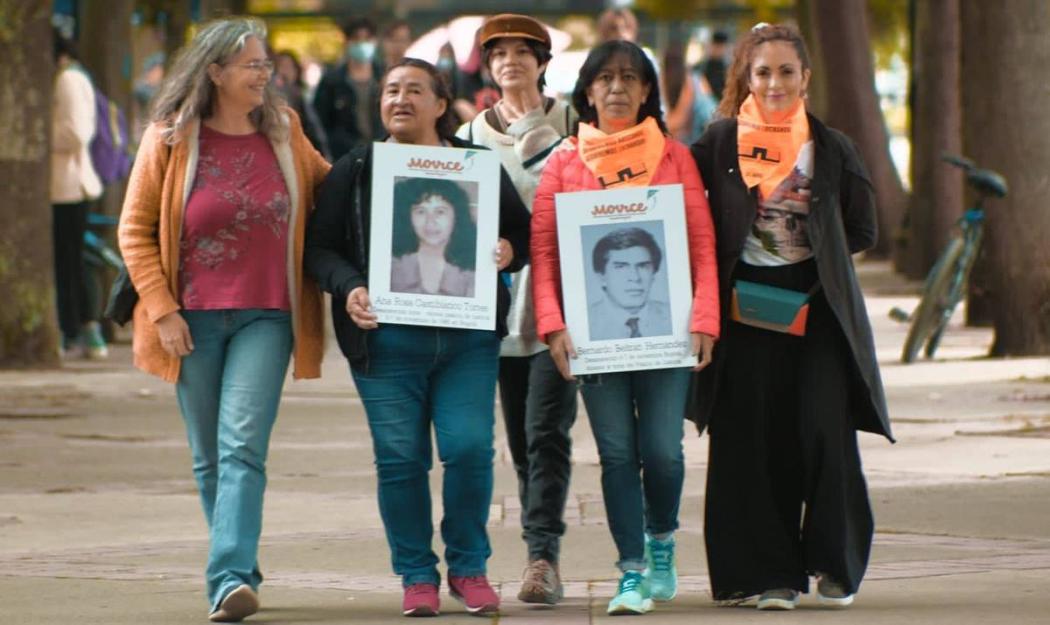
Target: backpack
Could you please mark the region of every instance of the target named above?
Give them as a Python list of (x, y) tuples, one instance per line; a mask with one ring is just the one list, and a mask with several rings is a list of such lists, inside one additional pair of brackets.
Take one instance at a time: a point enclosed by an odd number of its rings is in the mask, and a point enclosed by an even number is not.
[(129, 135), (127, 122), (123, 111), (111, 101), (92, 83), (95, 96), (96, 120), (96, 132), (89, 145), (91, 160), (95, 170), (104, 185), (123, 180), (129, 173), (131, 166), (131, 159), (129, 155)]

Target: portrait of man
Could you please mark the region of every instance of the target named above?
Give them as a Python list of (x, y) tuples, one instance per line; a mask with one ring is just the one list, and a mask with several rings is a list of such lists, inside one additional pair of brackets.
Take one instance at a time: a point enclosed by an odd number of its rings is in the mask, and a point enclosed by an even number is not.
[[(655, 237), (646, 229), (635, 226), (624, 226), (607, 232), (595, 243), (591, 255), (591, 265), (587, 280), (596, 281), (602, 296), (588, 305), (590, 341), (664, 336), (673, 334), (671, 312), (667, 302), (653, 297), (653, 286), (658, 276), (662, 279), (663, 292), (666, 293), (666, 273), (659, 272), (665, 255)], [(591, 286), (587, 292), (598, 290)]]

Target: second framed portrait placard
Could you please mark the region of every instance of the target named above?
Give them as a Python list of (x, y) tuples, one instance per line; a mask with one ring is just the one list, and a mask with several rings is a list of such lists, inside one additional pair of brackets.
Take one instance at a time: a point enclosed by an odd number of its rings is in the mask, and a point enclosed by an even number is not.
[(559, 194), (555, 196), (563, 297), (567, 327), (579, 357), (570, 361), (574, 375), (691, 366), (697, 362), (691, 351), (689, 328), (692, 294), (683, 194), (681, 184)]
[(498, 238), (500, 167), (498, 157), (491, 151), (385, 143), (374, 144), (371, 216), (369, 293), (380, 323), (495, 330), (497, 272), (492, 253)]

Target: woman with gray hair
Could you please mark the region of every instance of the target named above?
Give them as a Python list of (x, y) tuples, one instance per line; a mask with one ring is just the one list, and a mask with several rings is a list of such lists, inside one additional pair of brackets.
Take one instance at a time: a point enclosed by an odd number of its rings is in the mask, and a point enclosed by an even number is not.
[(331, 167), (307, 140), (295, 112), (280, 103), (270, 80), (274, 66), (265, 53), (266, 27), (258, 20), (234, 17), (207, 23), (177, 58), (159, 92), (132, 171), (120, 221), (119, 243), (132, 281), (140, 297), (134, 313), (134, 359), (137, 367), (173, 382), (190, 444), (194, 471), (211, 537), (206, 576), (211, 621), (236, 622), (258, 611), (257, 589), (262, 580), (257, 563), (268, 445), (290, 356), (294, 356), (294, 378), (319, 377), (323, 343), (322, 305), (318, 287), (301, 273), (306, 214), (312, 209), (315, 189)]

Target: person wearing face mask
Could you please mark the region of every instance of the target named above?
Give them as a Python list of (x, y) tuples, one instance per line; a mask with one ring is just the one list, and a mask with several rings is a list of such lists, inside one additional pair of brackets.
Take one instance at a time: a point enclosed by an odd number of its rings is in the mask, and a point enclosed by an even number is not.
[[(793, 609), (815, 575), (819, 603), (843, 608), (852, 602), (868, 563), (874, 524), (857, 444), (857, 430), (878, 433), (893, 441), (868, 317), (850, 255), (876, 244), (875, 196), (866, 170), (852, 141), (807, 113), (805, 95), (811, 74), (808, 52), (800, 34), (789, 26), (761, 24), (739, 40), (719, 111), (721, 118), (691, 148), (707, 187), (715, 221), (723, 314), (724, 324), (712, 367), (698, 375), (689, 409), (701, 432), (706, 426), (711, 434), (704, 531), (714, 600), (737, 601), (757, 596), (759, 610)], [(771, 324), (771, 317), (760, 314), (765, 302), (792, 302), (793, 329)], [(809, 295), (805, 315), (799, 306)], [(751, 293), (750, 305), (740, 299)]]
[[(509, 333), (501, 345), (499, 390), (507, 438), (518, 480), (523, 533), (528, 560), (518, 598), (525, 602), (555, 604), (564, 596), (558, 567), (561, 538), (565, 531), (563, 516), (571, 471), (571, 440), (569, 434), (577, 413), (575, 385), (561, 378), (544, 344), (536, 338), (529, 267), (514, 275), (511, 286), (512, 304), (508, 325)], [(502, 91), (501, 99), (459, 129), (456, 136), (496, 150), (526, 206), (531, 209), (537, 185), (546, 161), (576, 120), (576, 114), (568, 104), (543, 95), (545, 69), (551, 58), (551, 39), (543, 24), (526, 15), (504, 14), (488, 19), (479, 32), (483, 62)]]
[[(634, 186), (682, 184), (688, 256), (659, 260), (690, 267), (692, 282), (692, 308), (688, 323), (697, 370), (707, 366), (719, 329), (714, 235), (704, 187), (688, 148), (669, 137), (662, 118), (656, 69), (636, 44), (616, 39), (594, 47), (583, 64), (573, 94), (573, 104), (581, 116), (573, 137), (557, 148), (545, 166), (534, 200), (531, 244), (537, 337), (548, 344), (551, 358), (564, 379), (573, 380), (568, 359), (577, 357), (564, 320), (555, 199), (556, 194)], [(622, 573), (618, 588), (607, 609), (609, 614), (641, 614), (652, 610), (653, 601), (669, 601), (676, 596), (675, 532), (684, 477), (683, 428), (690, 368), (669, 368), (584, 376), (580, 388), (601, 459), (602, 491), (609, 525), (618, 553), (617, 566)], [(618, 261), (632, 263), (641, 274), (658, 265), (654, 250), (647, 249), (643, 237), (626, 231), (620, 241), (606, 244), (610, 257), (622, 246)], [(621, 317), (622, 329), (640, 329), (639, 318)], [(606, 271), (607, 255), (599, 249), (595, 270)]]
[(314, 108), (327, 137), (330, 156), (336, 160), (355, 147), (378, 139), (384, 134), (377, 106), (378, 88), (374, 63), (377, 48), (375, 40), (376, 26), (366, 18), (355, 18), (344, 24), (343, 30), (347, 39), (345, 61), (324, 75), (316, 89), (313, 102)]
[[(431, 616), (438, 613), (440, 576), (434, 551), (429, 473), (433, 435), (443, 467), (441, 535), (444, 543), (450, 593), (475, 614), (497, 613), (500, 600), (486, 578), (486, 566), (491, 550), (486, 529), (493, 488), (493, 435), (495, 395), (500, 339), (507, 333), (506, 320), (510, 297), (506, 285), (497, 281), (495, 330), (469, 330), (379, 323), (372, 309), (368, 289), (373, 153), (372, 144), (358, 147), (338, 161), (323, 186), (306, 237), (305, 268), (332, 297), (333, 326), (342, 352), (347, 359), (369, 423), (378, 475), (378, 499), (395, 573), (401, 577), (404, 589), (402, 613), (408, 616)], [(434, 66), (422, 60), (407, 58), (387, 70), (382, 82), (380, 108), (389, 143), (485, 149), (455, 138), (451, 92)], [(478, 211), (499, 211), (499, 238), (493, 259), (499, 271), (518, 272), (528, 259), (529, 216), (506, 172), (501, 169), (499, 206), (481, 205)], [(420, 209), (419, 231), (430, 247), (437, 248), (450, 238), (455, 217), (446, 191), (434, 193), (432, 189), (407, 192), (407, 204)], [(426, 276), (420, 276), (420, 289), (438, 291), (441, 271), (428, 289)], [(441, 219), (427, 224), (426, 211)]]

